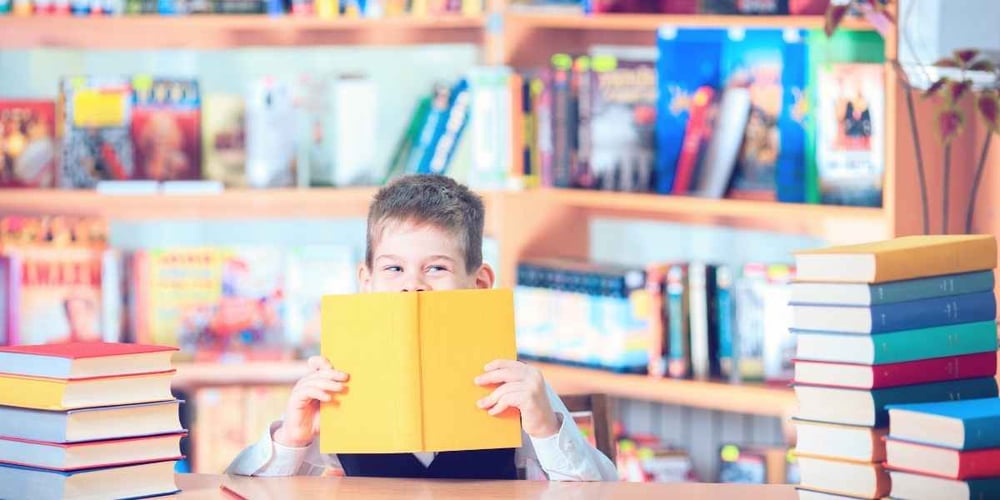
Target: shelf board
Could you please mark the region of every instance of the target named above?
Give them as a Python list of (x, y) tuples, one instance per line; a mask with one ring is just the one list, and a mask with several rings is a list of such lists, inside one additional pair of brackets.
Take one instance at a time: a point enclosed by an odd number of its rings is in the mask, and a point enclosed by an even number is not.
[(544, 197), (561, 206), (584, 209), (594, 214), (626, 217), (651, 218), (681, 222), (731, 225), (737, 227), (776, 230), (822, 237), (832, 242), (842, 243), (864, 241), (884, 238), (887, 231), (887, 218), (882, 208), (788, 203), (768, 201), (698, 198), (698, 197), (565, 189), (541, 189), (529, 195)]
[(560, 394), (601, 392), (617, 398), (649, 401), (665, 404), (736, 413), (778, 417), (787, 417), (793, 414), (797, 405), (794, 393), (790, 388), (752, 384), (731, 384), (719, 382), (653, 378), (643, 375), (629, 375), (591, 369), (544, 363), (533, 363), (541, 369), (547, 382)]
[(422, 18), (394, 17), (379, 19), (322, 19), (314, 17), (272, 17), (264, 15), (205, 15), (171, 16), (139, 15), (111, 17), (0, 16), (0, 49), (68, 48), (133, 50), (138, 49), (221, 49), (260, 46), (275, 47), (333, 45), (401, 45), (443, 43), (480, 43), (483, 38), (484, 18), (453, 15)]
[(365, 217), (376, 188), (321, 188), (291, 189), (227, 190), (220, 194), (190, 195), (117, 195), (99, 194), (92, 190), (24, 189), (12, 189), (0, 190), (0, 215), (26, 215), (69, 214), (107, 217), (112, 220), (243, 219), (309, 218), (334, 218)]
[[(680, 27), (723, 27), (823, 29), (825, 16), (814, 15), (806, 16), (761, 16), (682, 14), (599, 14), (595, 15), (538, 13), (521, 11), (507, 13), (506, 18), (507, 22), (526, 28), (562, 30), (627, 31), (654, 31), (665, 25)], [(847, 18), (840, 29), (857, 30), (874, 30), (868, 23), (861, 19)]]
[[(792, 389), (757, 385), (741, 385), (687, 380), (655, 379), (640, 375), (626, 375), (597, 370), (543, 363), (532, 363), (541, 369), (549, 385), (560, 394), (599, 392), (613, 397), (640, 400), (712, 410), (776, 417), (786, 417), (792, 414), (797, 405)], [(177, 373), (172, 384), (176, 388), (189, 389), (202, 386), (237, 385), (292, 385), (308, 371), (303, 361), (283, 362), (257, 362), (231, 365), (208, 363), (176, 363)]]

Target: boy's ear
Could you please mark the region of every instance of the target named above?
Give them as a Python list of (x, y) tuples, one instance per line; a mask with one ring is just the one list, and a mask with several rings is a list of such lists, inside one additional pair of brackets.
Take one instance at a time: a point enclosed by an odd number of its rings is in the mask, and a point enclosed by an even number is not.
[(362, 262), (358, 267), (358, 280), (360, 291), (366, 293), (370, 292), (371, 288), (371, 280), (372, 278), (371, 273), (366, 263)]
[(495, 272), (489, 264), (483, 263), (476, 272), (475, 277), (475, 282), (476, 288), (485, 289), (489, 289), (493, 288), (495, 281)]

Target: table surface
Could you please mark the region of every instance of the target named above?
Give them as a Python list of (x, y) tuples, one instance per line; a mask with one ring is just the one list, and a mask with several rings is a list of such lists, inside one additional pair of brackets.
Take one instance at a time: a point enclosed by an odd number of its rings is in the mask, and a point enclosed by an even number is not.
[(319, 477), (292, 477), (268, 478), (196, 474), (178, 474), (177, 485), (183, 492), (177, 496), (184, 499), (279, 499), (351, 497), (362, 497), (368, 499), (396, 498), (491, 499), (575, 499), (639, 497), (679, 499), (715, 499), (736, 500), (764, 498), (778, 500), (798, 498), (794, 487), (787, 485), (750, 485), (695, 483), (669, 484), (610, 482), (489, 481), (425, 480), (403, 479)]

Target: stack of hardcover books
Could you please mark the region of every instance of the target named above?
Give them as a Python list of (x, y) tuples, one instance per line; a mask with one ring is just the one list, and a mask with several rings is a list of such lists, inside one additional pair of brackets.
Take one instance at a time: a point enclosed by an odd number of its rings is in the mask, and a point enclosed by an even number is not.
[(997, 261), (996, 241), (992, 235), (944, 235), (903, 237), (874, 243), (807, 251), (796, 254), (797, 278), (791, 293), (792, 328), (797, 340), (794, 386), (799, 405), (797, 450), (801, 476), (800, 491), (802, 497), (832, 494), (861, 498), (880, 498), (890, 494), (890, 477), (884, 466), (890, 405), (935, 402), (997, 397), (997, 337), (993, 271)]
[(166, 495), (177, 491), (174, 479), (174, 464), (181, 458), (180, 439), (185, 433), (179, 421), (179, 402), (171, 393), (173, 347), (109, 343), (67, 343), (0, 348), (0, 498), (127, 498)]

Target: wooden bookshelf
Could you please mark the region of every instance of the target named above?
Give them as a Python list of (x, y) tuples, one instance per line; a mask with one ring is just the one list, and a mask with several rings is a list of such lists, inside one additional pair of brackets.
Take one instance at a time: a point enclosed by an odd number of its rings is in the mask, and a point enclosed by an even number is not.
[(879, 208), (787, 203), (768, 201), (725, 199), (712, 199), (684, 196), (559, 189), (542, 189), (535, 195), (551, 199), (560, 206), (586, 210), (592, 215), (605, 215), (663, 220), (781, 231), (800, 234), (809, 234), (835, 242), (850, 242), (884, 238), (887, 234), (887, 219), (883, 210)]
[[(640, 400), (705, 409), (784, 418), (792, 414), (796, 405), (794, 393), (789, 388), (747, 384), (741, 385), (700, 381), (665, 379), (654, 379), (640, 375), (627, 375), (599, 370), (543, 363), (533, 363), (540, 368), (549, 384), (560, 394), (599, 392), (614, 397)], [(173, 384), (176, 389), (191, 389), (202, 386), (245, 385), (292, 385), (308, 371), (303, 361), (283, 362), (256, 362), (240, 364), (192, 363), (177, 363), (177, 372)]]
[(115, 220), (173, 220), (315, 218), (350, 218), (365, 217), (369, 203), (375, 192), (375, 188), (325, 188), (293, 189), (227, 190), (219, 194), (180, 195), (148, 194), (100, 194), (92, 190), (0, 189), (0, 215), (26, 215), (65, 214), (99, 216)]
[[(686, 27), (755, 28), (819, 29), (824, 27), (824, 16), (818, 15), (797, 16), (793, 15), (778, 16), (686, 14), (608, 14), (586, 15), (579, 13), (557, 13), (531, 12), (526, 9), (521, 11), (511, 11), (506, 14), (506, 22), (522, 27), (536, 29), (610, 31), (655, 31), (663, 26)], [(845, 20), (842, 29), (861, 30), (872, 30), (871, 26), (863, 20), (850, 18)]]
[(113, 17), (0, 16), (0, 49), (68, 48), (81, 49), (212, 49), (330, 45), (409, 45), (443, 43), (482, 43), (484, 19), (480, 17), (450, 15), (421, 18), (407, 17), (393, 17), (381, 19), (323, 19), (312, 17), (249, 15), (204, 15), (170, 16), (141, 15)]

